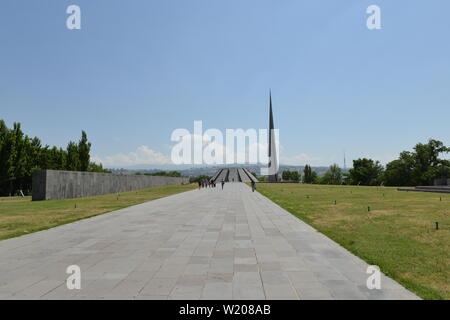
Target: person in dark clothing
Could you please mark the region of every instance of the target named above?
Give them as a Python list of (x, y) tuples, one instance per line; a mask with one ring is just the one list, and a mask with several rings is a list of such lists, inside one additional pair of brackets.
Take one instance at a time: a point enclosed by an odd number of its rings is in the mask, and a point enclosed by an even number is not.
[(221, 183), (222, 189), (222, 191), (225, 183), (225, 182), (222, 178)]
[(201, 181), (199, 179), (198, 183), (199, 191), (201, 189), (202, 185)]
[(253, 180), (251, 183), (252, 188), (252, 192), (254, 192), (256, 189), (256, 184)]

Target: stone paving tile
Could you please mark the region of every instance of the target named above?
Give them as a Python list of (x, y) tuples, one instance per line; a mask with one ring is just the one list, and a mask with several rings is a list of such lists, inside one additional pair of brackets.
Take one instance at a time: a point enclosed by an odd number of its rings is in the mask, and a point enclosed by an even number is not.
[(214, 273), (208, 272), (206, 280), (207, 283), (222, 282), (232, 282), (234, 275), (233, 273)]
[(210, 282), (205, 284), (201, 297), (201, 299), (208, 300), (231, 300), (233, 296), (233, 292), (232, 283), (226, 282)]
[[(196, 190), (156, 200), (44, 231), (0, 242), (0, 299), (224, 299), (416, 299), (418, 298), (391, 279), (382, 275), (382, 290), (368, 290), (365, 284), (367, 264), (313, 228), (290, 214), (257, 192), (252, 193), (249, 187), (241, 183), (229, 183), (223, 188)], [(82, 290), (68, 290), (65, 283), (67, 265), (80, 265), (82, 280)]]
[(234, 263), (237, 264), (243, 264), (252, 265), (257, 263), (256, 256), (252, 256), (254, 257), (235, 257), (234, 259)]
[(133, 298), (136, 300), (168, 300), (168, 296), (162, 295), (139, 295), (136, 297)]
[(137, 296), (138, 296), (139, 292), (142, 290), (145, 285), (146, 281), (139, 280), (125, 279), (118, 284), (109, 292), (101, 296), (106, 299), (120, 299), (120, 297), (127, 297), (131, 299)]
[(242, 300), (259, 300), (266, 299), (266, 298), (263, 287), (262, 286), (254, 285), (245, 285), (247, 286), (237, 284), (233, 284), (233, 299)]
[(38, 299), (42, 297), (56, 288), (66, 283), (60, 280), (48, 279), (41, 281), (19, 292), (14, 295), (14, 298), (21, 299), (29, 300), (30, 299)]
[(168, 265), (169, 266), (163, 266), (156, 272), (155, 277), (160, 278), (177, 278), (181, 276), (183, 274), (186, 267), (185, 266), (181, 266), (173, 265), (172, 266)]
[(253, 248), (237, 248), (235, 249), (234, 250), (234, 256), (237, 257), (245, 258), (246, 257), (255, 257), (255, 249)]
[(333, 297), (329, 289), (325, 287), (322, 283), (318, 282), (310, 282), (306, 285), (299, 283), (293, 284), (298, 296), (302, 300), (331, 300), (337, 298)]
[(149, 281), (139, 293), (139, 295), (169, 295), (175, 286), (178, 279), (174, 278), (153, 278), (153, 279)]
[(285, 272), (281, 271), (261, 271), (260, 274), (264, 285), (285, 285), (290, 286), (290, 280), (288, 276)]
[(188, 264), (184, 270), (184, 275), (205, 275), (208, 273), (209, 265), (210, 264)]
[(287, 285), (267, 284), (269, 285), (264, 284), (264, 288), (265, 294), (267, 299), (272, 300), (298, 300), (299, 296), (297, 295), (296, 291), (292, 286), (288, 284)]
[(234, 272), (257, 272), (260, 270), (260, 266), (256, 264), (235, 264), (234, 267)]
[(14, 279), (10, 282), (6, 283), (3, 283), (0, 287), (0, 293), (14, 295), (20, 292), (22, 292), (36, 284), (40, 282), (45, 280), (46, 278), (45, 276), (37, 275), (28, 275), (24, 274), (24, 276)]
[(184, 275), (179, 278), (178, 279), (176, 284), (178, 285), (185, 286), (199, 286), (197, 285), (203, 286), (206, 282), (207, 276), (205, 275)]
[(260, 270), (263, 271), (277, 271), (281, 270), (281, 266), (279, 262), (264, 262), (258, 264)]
[(192, 255), (194, 256), (191, 256), (188, 262), (190, 264), (209, 264), (209, 263), (211, 259), (210, 257), (196, 256)]
[(203, 290), (203, 285), (187, 285), (177, 284), (169, 295), (168, 298), (170, 300), (199, 300), (201, 297)]

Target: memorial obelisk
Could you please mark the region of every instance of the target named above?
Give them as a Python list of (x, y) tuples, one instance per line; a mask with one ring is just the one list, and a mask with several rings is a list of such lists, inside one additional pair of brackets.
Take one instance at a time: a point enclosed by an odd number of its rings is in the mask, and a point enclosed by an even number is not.
[(270, 106), (269, 115), (269, 132), (268, 155), (269, 159), (268, 172), (269, 173), (268, 180), (270, 182), (278, 182), (278, 161), (277, 154), (275, 133), (273, 117), (272, 104), (271, 91), (270, 93), (269, 101)]

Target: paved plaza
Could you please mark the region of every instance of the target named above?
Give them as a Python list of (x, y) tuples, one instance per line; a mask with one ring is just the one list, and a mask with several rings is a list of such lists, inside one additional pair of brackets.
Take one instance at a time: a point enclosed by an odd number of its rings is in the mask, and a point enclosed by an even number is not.
[[(388, 277), (382, 275), (381, 290), (366, 288), (367, 264), (314, 229), (293, 216), (243, 183), (227, 183), (222, 191), (219, 185), (214, 189), (193, 190), (44, 231), (0, 242), (0, 299), (418, 299), (413, 294)], [(66, 268), (70, 265), (78, 265), (81, 269), (81, 289), (68, 290)]]

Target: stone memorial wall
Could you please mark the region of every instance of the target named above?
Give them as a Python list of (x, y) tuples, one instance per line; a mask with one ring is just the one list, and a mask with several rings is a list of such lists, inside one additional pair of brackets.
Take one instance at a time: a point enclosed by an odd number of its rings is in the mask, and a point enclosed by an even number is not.
[(32, 200), (51, 200), (92, 196), (106, 194), (118, 193), (168, 185), (184, 184), (189, 183), (189, 178), (181, 177), (148, 176), (144, 175), (126, 175), (103, 173), (68, 171), (46, 170), (35, 170), (33, 173), (33, 182)]

